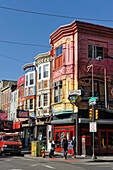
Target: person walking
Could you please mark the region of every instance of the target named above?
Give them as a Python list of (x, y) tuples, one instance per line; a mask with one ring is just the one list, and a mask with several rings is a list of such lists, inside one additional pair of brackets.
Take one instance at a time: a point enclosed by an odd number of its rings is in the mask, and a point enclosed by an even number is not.
[(63, 151), (63, 155), (64, 159), (67, 159), (68, 147), (68, 142), (66, 136), (64, 136), (62, 143)]
[(55, 142), (52, 136), (49, 142), (50, 144), (51, 142), (50, 153), (49, 151), (49, 156), (51, 159), (54, 155), (55, 146)]
[(72, 158), (75, 158), (76, 156), (76, 138), (74, 136), (71, 142), (72, 148)]

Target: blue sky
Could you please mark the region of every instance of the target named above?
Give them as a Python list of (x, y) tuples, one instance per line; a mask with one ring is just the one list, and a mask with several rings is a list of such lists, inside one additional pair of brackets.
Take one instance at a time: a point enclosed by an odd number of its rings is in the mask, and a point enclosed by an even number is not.
[[(49, 42), (50, 36), (59, 26), (63, 25), (68, 24), (74, 21), (74, 19), (64, 18), (49, 16), (39, 15), (8, 10), (1, 8), (0, 9), (0, 81), (4, 79), (12, 80), (16, 80), (24, 74), (22, 66), (27, 63), (33, 62), (35, 56), (41, 53), (45, 53), (51, 49)], [(57, 15), (75, 17), (75, 21), (77, 18), (87, 18), (95, 20), (88, 20), (78, 19), (79, 20), (93, 23), (106, 26), (113, 27), (113, 22), (98, 21), (95, 19), (107, 20), (113, 20), (113, 9), (112, 11), (113, 4), (113, 0), (107, 0), (109, 1), (101, 0), (97, 0), (93, 1), (89, 0), (56, 0), (58, 1), (52, 0), (0, 0), (0, 7), (14, 8), (28, 11), (32, 11), (40, 13), (44, 13)], [(50, 47), (30, 46), (20, 45), (5, 43), (1, 42), (2, 41), (16, 42), (23, 43), (34, 44), (46, 46)], [(16, 61), (20, 59), (22, 61)]]

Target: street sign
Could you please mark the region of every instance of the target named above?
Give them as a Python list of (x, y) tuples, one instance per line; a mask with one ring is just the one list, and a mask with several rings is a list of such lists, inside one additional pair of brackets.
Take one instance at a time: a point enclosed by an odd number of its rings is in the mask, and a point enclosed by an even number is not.
[(96, 101), (93, 101), (89, 103), (89, 106), (97, 104), (96, 103)]
[(96, 103), (96, 97), (91, 97), (89, 100), (89, 106), (97, 104)]
[(89, 131), (92, 132), (97, 132), (97, 123), (95, 122), (90, 122), (89, 127), (90, 125)]
[(77, 96), (81, 95), (81, 90), (69, 90), (69, 95), (74, 95), (72, 94), (77, 95), (79, 95)]

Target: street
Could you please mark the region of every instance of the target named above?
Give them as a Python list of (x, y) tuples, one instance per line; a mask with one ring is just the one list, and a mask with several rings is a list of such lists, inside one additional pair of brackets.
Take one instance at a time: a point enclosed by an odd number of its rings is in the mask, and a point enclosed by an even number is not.
[(95, 162), (90, 159), (69, 159), (65, 160), (62, 158), (55, 158), (51, 159), (47, 157), (47, 158), (38, 157), (34, 158), (24, 157), (12, 156), (14, 157), (8, 156), (1, 156), (0, 159), (0, 170), (35, 170), (47, 170), (51, 169), (62, 170), (96, 170), (104, 170), (113, 169), (113, 161), (111, 160), (104, 161), (102, 160), (100, 161), (98, 160)]

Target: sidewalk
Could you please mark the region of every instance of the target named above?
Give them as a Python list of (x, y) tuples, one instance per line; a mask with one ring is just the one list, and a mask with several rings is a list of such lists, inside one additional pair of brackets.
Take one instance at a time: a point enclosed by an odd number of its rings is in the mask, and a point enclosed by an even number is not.
[[(97, 159), (92, 159), (92, 157), (91, 156), (87, 156), (85, 157), (81, 155), (77, 155), (76, 158), (72, 158), (72, 154), (67, 153), (69, 154), (67, 154), (67, 159), (65, 160), (70, 161), (76, 161), (89, 162), (93, 162), (91, 161), (96, 162), (113, 162), (113, 156), (97, 156)], [(26, 154), (25, 152), (24, 157), (25, 157), (33, 159), (41, 159), (39, 158), (43, 159), (52, 160), (60, 161), (64, 161), (63, 157), (63, 153), (61, 152), (54, 152), (54, 157), (53, 158), (49, 158), (49, 152), (46, 151), (45, 156), (45, 158), (39, 157), (30, 156), (32, 155), (29, 153)]]

